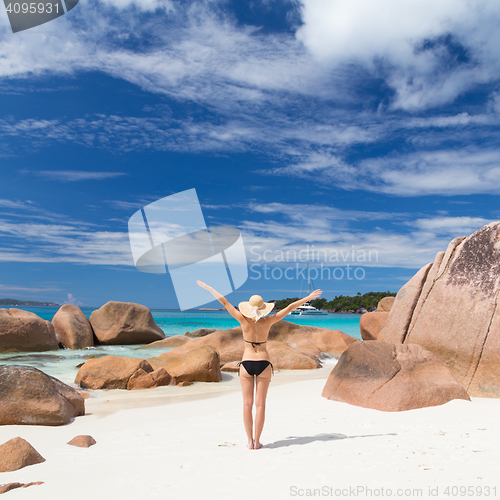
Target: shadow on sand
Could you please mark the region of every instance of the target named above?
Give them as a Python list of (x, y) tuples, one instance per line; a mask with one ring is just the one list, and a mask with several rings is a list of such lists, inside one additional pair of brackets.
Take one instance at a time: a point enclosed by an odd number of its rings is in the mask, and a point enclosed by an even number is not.
[(317, 441), (323, 441), (347, 439), (358, 438), (374, 437), (387, 436), (391, 436), (398, 435), (395, 433), (379, 434), (369, 435), (347, 436), (343, 434), (329, 433), (323, 433), (312, 436), (299, 436), (301, 437), (293, 436), (287, 437), (286, 439), (278, 441), (268, 444), (264, 445), (263, 448), (274, 448), (285, 447), (295, 445), (303, 445), (311, 443)]

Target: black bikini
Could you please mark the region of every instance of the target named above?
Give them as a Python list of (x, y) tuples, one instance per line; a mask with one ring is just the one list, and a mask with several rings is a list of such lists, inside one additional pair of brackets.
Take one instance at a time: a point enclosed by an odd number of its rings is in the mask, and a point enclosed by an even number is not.
[(253, 345), (251, 346), (255, 348), (256, 345), (260, 345), (267, 342), (268, 341), (260, 342), (255, 342), (247, 341), (244, 339), (245, 342), (250, 343)]
[[(270, 365), (272, 369), (272, 373), (274, 376), (274, 370), (273, 366), (271, 362), (267, 360), (244, 360), (236, 364), (239, 366), (242, 364), (248, 373), (253, 376), (258, 376)], [(244, 340), (246, 342), (252, 344), (252, 347), (266, 343), (266, 341), (262, 342), (252, 342)], [(238, 375), (239, 377), (239, 370)]]

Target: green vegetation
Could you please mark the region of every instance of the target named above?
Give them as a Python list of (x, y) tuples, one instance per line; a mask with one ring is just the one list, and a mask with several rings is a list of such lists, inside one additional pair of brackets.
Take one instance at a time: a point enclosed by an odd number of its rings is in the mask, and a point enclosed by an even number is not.
[[(319, 309), (323, 309), (335, 312), (354, 312), (363, 308), (369, 311), (375, 310), (379, 301), (383, 298), (389, 296), (396, 296), (396, 293), (388, 291), (386, 292), (368, 292), (363, 295), (359, 292), (354, 296), (340, 295), (329, 301), (325, 298), (321, 298), (311, 301), (311, 305)], [(298, 297), (275, 300), (276, 303), (275, 308), (279, 310), (283, 309), (293, 302), (300, 299)]]
[(0, 299), (0, 306), (8, 305), (27, 306), (60, 306), (59, 304), (52, 302), (44, 302), (30, 301), (26, 301), (17, 299), (3, 298), (5, 299)]

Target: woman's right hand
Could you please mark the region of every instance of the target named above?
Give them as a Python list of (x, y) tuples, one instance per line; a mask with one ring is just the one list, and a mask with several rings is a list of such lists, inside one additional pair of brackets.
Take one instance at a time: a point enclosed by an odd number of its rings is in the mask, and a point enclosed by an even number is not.
[(200, 280), (197, 280), (196, 283), (201, 287), (210, 291), (213, 288)]
[(317, 298), (322, 294), (322, 290), (318, 289), (317, 289), (308, 296), (308, 301), (313, 300)]

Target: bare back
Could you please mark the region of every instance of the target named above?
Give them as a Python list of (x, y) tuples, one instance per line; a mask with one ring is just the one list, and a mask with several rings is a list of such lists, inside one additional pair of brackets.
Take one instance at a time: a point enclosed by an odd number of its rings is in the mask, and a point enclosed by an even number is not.
[(254, 319), (245, 317), (240, 323), (242, 328), (243, 338), (246, 341), (242, 360), (270, 360), (269, 355), (266, 348), (266, 344), (252, 346), (251, 342), (267, 342), (269, 331), (272, 324), (274, 323), (273, 316), (268, 316), (258, 320), (256, 323)]

